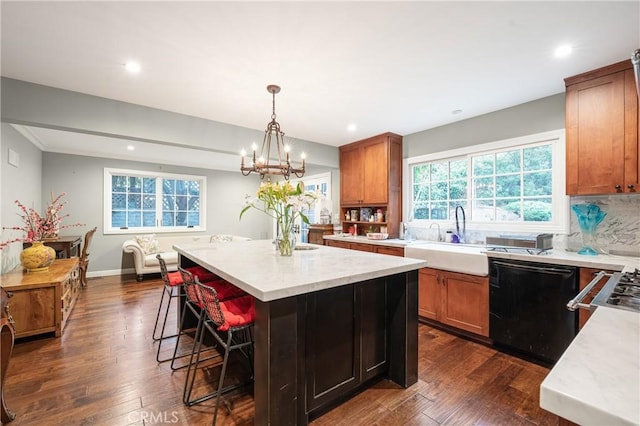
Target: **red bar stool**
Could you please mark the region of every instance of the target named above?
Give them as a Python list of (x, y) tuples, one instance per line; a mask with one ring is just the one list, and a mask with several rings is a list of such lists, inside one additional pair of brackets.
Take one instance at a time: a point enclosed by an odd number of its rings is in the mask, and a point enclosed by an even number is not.
[[(177, 333), (169, 335), (165, 335), (166, 324), (170, 309), (173, 300), (180, 297), (180, 288), (183, 287), (183, 281), (180, 272), (168, 272), (164, 259), (158, 253), (157, 257), (160, 266), (163, 283), (163, 291), (159, 305), (153, 332), (153, 340), (159, 342), (156, 356), (157, 362), (164, 362), (172, 359), (172, 369), (176, 369), (174, 366), (175, 359), (184, 357), (190, 355), (191, 351), (178, 355), (177, 350), (181, 336), (185, 330), (181, 330)], [(246, 294), (241, 290), (222, 280), (216, 275), (199, 266), (186, 269), (191, 273), (199, 278), (199, 280), (207, 285), (213, 285), (220, 290), (221, 294), (226, 298), (237, 297)], [(161, 359), (160, 356), (163, 340), (177, 337), (176, 345), (173, 356)], [(160, 334), (156, 336), (165, 297), (165, 295), (168, 299), (164, 312)], [(198, 308), (196, 317), (200, 315), (200, 308)]]
[[(253, 329), (255, 318), (255, 306), (253, 297), (249, 295), (223, 301), (219, 298), (215, 288), (205, 285), (185, 271), (182, 276), (185, 284), (192, 279), (203, 306), (205, 315), (198, 338), (198, 344), (194, 348), (187, 372), (183, 397), (183, 401), (188, 407), (215, 397), (215, 402), (213, 423), (215, 426), (221, 395), (253, 383)], [(200, 360), (203, 344), (203, 338), (205, 328), (213, 335), (217, 344), (216, 348), (223, 360), (217, 390), (208, 394), (191, 399), (196, 374), (199, 364), (205, 360)], [(251, 373), (249, 380), (224, 387), (224, 381), (230, 353), (234, 350), (239, 350), (247, 360)]]

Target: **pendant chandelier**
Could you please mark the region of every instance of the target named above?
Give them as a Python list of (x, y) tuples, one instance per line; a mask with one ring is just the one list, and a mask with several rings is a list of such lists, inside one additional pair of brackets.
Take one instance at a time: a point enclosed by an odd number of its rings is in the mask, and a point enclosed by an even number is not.
[[(280, 175), (287, 181), (292, 173), (299, 178), (303, 177), (305, 172), (305, 153), (301, 154), (302, 163), (300, 168), (291, 167), (289, 155), (290, 147), (284, 143), (284, 132), (281, 131), (279, 123), (276, 121), (275, 104), (275, 94), (280, 92), (281, 88), (276, 85), (269, 85), (266, 90), (273, 95), (271, 121), (268, 123), (260, 152), (257, 157), (257, 145), (254, 143), (252, 147), (252, 156), (250, 165), (245, 165), (246, 151), (243, 149), (241, 153), (241, 172), (245, 177), (252, 173), (258, 173), (262, 180), (265, 176), (276, 175)], [(277, 154), (277, 163), (271, 156), (271, 147), (273, 139), (275, 139), (274, 143)]]

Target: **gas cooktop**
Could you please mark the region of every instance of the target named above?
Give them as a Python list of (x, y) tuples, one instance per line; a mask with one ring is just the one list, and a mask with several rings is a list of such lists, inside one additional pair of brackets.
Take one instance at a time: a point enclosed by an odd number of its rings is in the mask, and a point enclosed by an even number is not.
[(614, 273), (602, 289), (592, 301), (593, 305), (612, 307), (636, 312), (640, 312), (640, 270), (635, 269), (635, 271), (622, 273), (618, 272)]

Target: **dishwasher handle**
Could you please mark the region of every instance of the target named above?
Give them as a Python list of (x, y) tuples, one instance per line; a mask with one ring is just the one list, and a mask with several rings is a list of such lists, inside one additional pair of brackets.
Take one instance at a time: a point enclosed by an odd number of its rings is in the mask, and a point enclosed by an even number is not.
[(571, 268), (554, 267), (544, 266), (545, 267), (539, 266), (528, 265), (522, 264), (497, 261), (493, 261), (494, 265), (502, 266), (510, 268), (520, 269), (525, 270), (531, 272), (549, 274), (566, 275), (570, 275), (576, 272)]
[(599, 271), (596, 275), (578, 295), (567, 303), (567, 310), (574, 311), (579, 308), (584, 309), (591, 310), (591, 304), (586, 304), (582, 303), (583, 300), (587, 295), (603, 277), (608, 276), (612, 276), (612, 274), (609, 274), (603, 271)]

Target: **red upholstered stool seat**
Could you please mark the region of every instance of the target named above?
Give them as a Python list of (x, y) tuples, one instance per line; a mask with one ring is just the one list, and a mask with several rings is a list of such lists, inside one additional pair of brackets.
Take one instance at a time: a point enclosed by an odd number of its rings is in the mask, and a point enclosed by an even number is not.
[(247, 296), (247, 293), (239, 288), (228, 282), (224, 280), (218, 279), (220, 280), (206, 282), (202, 282), (203, 285), (212, 287), (216, 290), (217, 296), (219, 301), (223, 301), (244, 296)]
[[(197, 277), (201, 283), (212, 281), (221, 280), (217, 275), (209, 271), (204, 268), (199, 266), (195, 266), (187, 269), (190, 273)], [(179, 271), (174, 272), (167, 273), (168, 277), (169, 285), (173, 286), (182, 285), (183, 283), (182, 277)]]
[(230, 330), (228, 328), (244, 326), (253, 323), (255, 320), (255, 302), (253, 297), (249, 295), (239, 297), (224, 301), (220, 300), (219, 305), (224, 317), (225, 322), (217, 328), (222, 331)]

